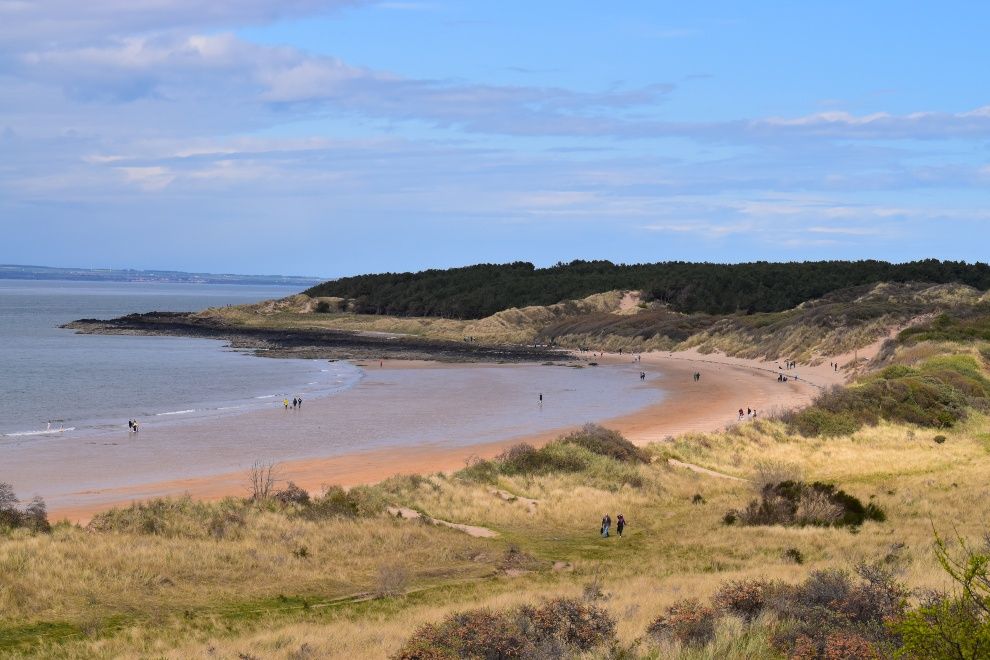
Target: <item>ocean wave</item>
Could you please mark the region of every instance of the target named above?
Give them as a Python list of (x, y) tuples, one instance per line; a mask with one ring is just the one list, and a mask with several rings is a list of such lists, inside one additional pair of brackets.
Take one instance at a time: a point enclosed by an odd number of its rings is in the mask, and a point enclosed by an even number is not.
[(268, 395), (256, 396), (255, 399), (262, 399), (275, 398), (279, 396), (278, 394), (272, 394)]
[(64, 428), (33, 431), (28, 431), (8, 433), (4, 434), (4, 437), (18, 437), (35, 436), (52, 435), (75, 430), (75, 427), (68, 427)]
[(196, 409), (188, 409), (186, 410), (174, 411), (158, 413), (154, 416), (162, 416), (175, 415), (186, 414), (196, 412)]

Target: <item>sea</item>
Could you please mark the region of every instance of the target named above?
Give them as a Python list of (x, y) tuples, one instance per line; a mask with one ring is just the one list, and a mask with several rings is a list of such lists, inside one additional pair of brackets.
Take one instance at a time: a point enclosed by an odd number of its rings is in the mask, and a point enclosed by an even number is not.
[(284, 297), (299, 292), (294, 288), (271, 286), (146, 282), (139, 283), (0, 280), (0, 440), (27, 441), (65, 435), (92, 435), (126, 428), (128, 419), (159, 425), (207, 416), (220, 416), (280, 405), (283, 398), (324, 396), (350, 388), (361, 379), (361, 370), (345, 362), (259, 358), (248, 352), (229, 349), (223, 341), (173, 337), (78, 334), (59, 325), (81, 318), (112, 318), (139, 311), (192, 311)]

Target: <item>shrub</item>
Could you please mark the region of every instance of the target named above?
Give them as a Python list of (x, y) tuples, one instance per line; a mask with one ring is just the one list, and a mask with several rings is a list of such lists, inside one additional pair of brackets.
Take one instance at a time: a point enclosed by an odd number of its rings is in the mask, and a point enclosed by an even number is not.
[(427, 624), (416, 631), (394, 657), (400, 660), (429, 660), (468, 658), (518, 658), (526, 660), (570, 657), (614, 644), (616, 640), (615, 623), (605, 610), (580, 600), (563, 598), (553, 600), (536, 607), (523, 607), (516, 610), (497, 612), (485, 608), (451, 615), (439, 624)]
[(905, 657), (924, 657), (938, 660), (952, 658), (982, 658), (990, 656), (990, 536), (981, 550), (971, 549), (963, 540), (959, 540), (960, 551), (954, 557), (949, 551), (945, 542), (936, 536), (936, 554), (943, 571), (955, 582), (955, 592), (946, 594), (931, 594), (924, 603), (895, 623), (894, 630), (903, 637), (903, 653)]
[(699, 601), (692, 599), (686, 599), (676, 603), (668, 608), (664, 614), (656, 619), (649, 627), (647, 632), (656, 641), (675, 641), (688, 646), (700, 646), (708, 643), (713, 639), (715, 632), (715, 611), (710, 607), (702, 605)]
[(298, 486), (294, 482), (289, 481), (284, 488), (276, 492), (273, 497), (275, 501), (283, 505), (305, 505), (310, 503), (310, 496), (308, 492)]
[(657, 642), (674, 641), (691, 647), (709, 643), (715, 635), (716, 621), (725, 616), (741, 619), (744, 625), (757, 626), (764, 615), (772, 622), (772, 644), (777, 652), (789, 658), (801, 658), (810, 660), (871, 659), (890, 656), (899, 639), (887, 624), (903, 617), (907, 592), (893, 580), (890, 572), (875, 564), (858, 566), (856, 576), (839, 570), (814, 571), (803, 583), (792, 585), (759, 579), (726, 582), (714, 593), (709, 606), (689, 599), (671, 607), (648, 628), (648, 634)]
[(649, 457), (646, 452), (629, 441), (616, 431), (594, 424), (586, 424), (579, 430), (564, 436), (556, 442), (578, 445), (596, 454), (609, 457), (622, 462), (649, 463)]
[(332, 307), (328, 301), (321, 301), (316, 304), (315, 311), (318, 313), (329, 313), (332, 311)]
[(346, 490), (339, 486), (328, 486), (321, 495), (311, 500), (308, 505), (299, 510), (300, 515), (310, 520), (317, 520), (335, 517), (357, 517), (360, 513), (361, 509), (359, 501)]
[(945, 435), (943, 435), (939, 434), (939, 435), (934, 436), (933, 441), (937, 444), (943, 444), (947, 439)]
[(820, 482), (809, 483), (787, 481), (776, 484), (768, 484), (762, 488), (759, 498), (752, 500), (744, 509), (729, 511), (723, 519), (729, 525), (737, 521), (749, 525), (778, 525), (857, 526), (868, 520), (882, 522), (886, 518), (884, 512), (874, 504), (865, 505), (857, 498), (838, 489), (833, 485)]
[(722, 612), (738, 616), (747, 622), (751, 622), (762, 613), (767, 606), (776, 588), (774, 584), (765, 580), (751, 579), (726, 582), (718, 589), (712, 598), (712, 606)]
[(791, 561), (796, 564), (800, 565), (804, 563), (804, 555), (799, 549), (791, 547), (784, 551), (783, 555), (786, 560)]
[(909, 423), (931, 428), (948, 428), (965, 418), (968, 408), (975, 407), (982, 410), (990, 408), (990, 381), (983, 373), (977, 360), (967, 355), (934, 356), (916, 368), (900, 365), (892, 365), (852, 387), (834, 387), (821, 393), (810, 407), (783, 416), (791, 430), (808, 437), (849, 435), (864, 425), (874, 425), (881, 419)]
[(570, 649), (587, 651), (610, 644), (616, 639), (616, 623), (605, 610), (586, 601), (570, 598), (556, 598), (537, 607), (522, 607), (520, 613), (523, 628), (531, 631), (529, 636), (537, 641), (539, 646), (558, 646), (561, 650)]
[(7, 483), (0, 483), (0, 530), (4, 529), (25, 528), (35, 532), (51, 532), (51, 526), (47, 518), (47, 508), (43, 498), (36, 496), (28, 504), (21, 508), (11, 485)]

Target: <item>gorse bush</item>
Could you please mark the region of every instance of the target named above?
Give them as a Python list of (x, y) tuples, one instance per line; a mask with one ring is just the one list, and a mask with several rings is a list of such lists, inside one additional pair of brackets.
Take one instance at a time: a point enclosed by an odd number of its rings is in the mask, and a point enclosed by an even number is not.
[(492, 483), (501, 475), (507, 476), (582, 473), (592, 482), (608, 490), (614, 490), (624, 485), (642, 487), (645, 480), (637, 467), (649, 461), (647, 454), (624, 438), (619, 433), (594, 425), (587, 425), (580, 430), (561, 437), (538, 449), (524, 442), (510, 447), (491, 460), (477, 460), (458, 473), (461, 478)]
[(990, 406), (990, 383), (973, 357), (956, 355), (934, 357), (919, 367), (892, 365), (851, 388), (834, 387), (821, 393), (809, 407), (783, 416), (791, 430), (807, 437), (851, 435), (864, 425), (875, 425), (881, 420), (908, 423), (931, 428), (949, 428), (965, 418), (970, 407), (985, 410)]
[(712, 640), (715, 634), (715, 626), (716, 618), (714, 608), (705, 605), (694, 599), (686, 599), (677, 602), (666, 609), (664, 613), (650, 624), (647, 630), (648, 635), (655, 641), (673, 641), (688, 646), (703, 646)]
[(882, 509), (871, 503), (865, 505), (857, 498), (844, 492), (833, 485), (819, 482), (810, 483), (786, 481), (778, 484), (768, 484), (762, 487), (758, 498), (753, 500), (743, 509), (729, 511), (723, 519), (728, 524), (740, 523), (746, 525), (773, 525), (858, 526), (868, 520), (883, 522), (886, 517)]
[(37, 532), (50, 532), (51, 527), (47, 518), (47, 507), (42, 497), (35, 497), (22, 507), (19, 503), (11, 485), (6, 483), (0, 483), (0, 533), (5, 529), (25, 528)]
[(616, 641), (615, 622), (604, 609), (577, 599), (558, 598), (535, 607), (526, 606), (510, 611), (496, 611), (481, 609), (450, 615), (439, 624), (428, 624), (418, 629), (394, 657), (399, 660), (433, 660), (518, 658), (524, 660), (537, 660), (573, 657), (581, 653), (611, 647)]
[(622, 436), (619, 432), (605, 428), (596, 424), (586, 424), (578, 431), (573, 432), (562, 437), (557, 442), (564, 444), (570, 444), (582, 447), (598, 455), (612, 458), (619, 461), (631, 463), (649, 463), (650, 459), (646, 452)]
[(983, 304), (964, 311), (958, 310), (952, 314), (943, 313), (927, 323), (907, 328), (899, 333), (898, 340), (905, 344), (913, 344), (924, 341), (940, 341), (959, 342), (990, 341), (990, 305)]
[(749, 626), (772, 626), (772, 642), (777, 651), (787, 657), (811, 660), (830, 660), (886, 657), (897, 647), (900, 637), (887, 625), (904, 615), (907, 592), (893, 580), (892, 574), (873, 565), (862, 564), (854, 575), (837, 570), (813, 572), (803, 583), (795, 585), (756, 579), (727, 582), (719, 588), (707, 604), (694, 600), (681, 601), (670, 607), (649, 626), (647, 633), (656, 642), (676, 642), (689, 647), (701, 647), (713, 641), (719, 620), (725, 617), (737, 618)]

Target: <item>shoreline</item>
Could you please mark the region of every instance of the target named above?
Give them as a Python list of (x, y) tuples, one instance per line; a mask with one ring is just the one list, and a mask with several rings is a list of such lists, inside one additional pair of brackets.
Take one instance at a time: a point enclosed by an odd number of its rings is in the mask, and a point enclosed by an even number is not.
[[(664, 399), (627, 414), (599, 420), (601, 425), (618, 430), (636, 444), (646, 444), (684, 433), (718, 431), (739, 421), (734, 411), (751, 407), (764, 416), (775, 408), (791, 408), (808, 404), (820, 388), (841, 381), (843, 374), (811, 367), (794, 370), (802, 374), (800, 379), (781, 384), (772, 376), (776, 363), (699, 354), (695, 351), (642, 353), (642, 361), (634, 366), (631, 355), (606, 354), (592, 358), (585, 354), (570, 354), (575, 361), (596, 361), (600, 364), (633, 366), (650, 375), (646, 385), (664, 390)], [(510, 446), (524, 441), (539, 446), (581, 425), (571, 424), (536, 432), (526, 432), (494, 441), (480, 440), (456, 446), (431, 441), (409, 446), (352, 451), (332, 456), (278, 461), (277, 473), (282, 482), (291, 480), (306, 490), (317, 491), (328, 485), (353, 486), (381, 481), (395, 475), (457, 470), (473, 458), (491, 458)], [(197, 499), (211, 500), (247, 494), (245, 469), (221, 471), (210, 475), (154, 481), (132, 485), (89, 488), (72, 493), (87, 501), (50, 507), (50, 519), (86, 524), (97, 512), (156, 497), (189, 495)], [(456, 364), (421, 360), (390, 360), (382, 363), (385, 370), (406, 370), (469, 367), (473, 369), (505, 366), (489, 363)], [(702, 379), (695, 384), (691, 375), (699, 371)], [(282, 433), (292, 435), (291, 427)]]

